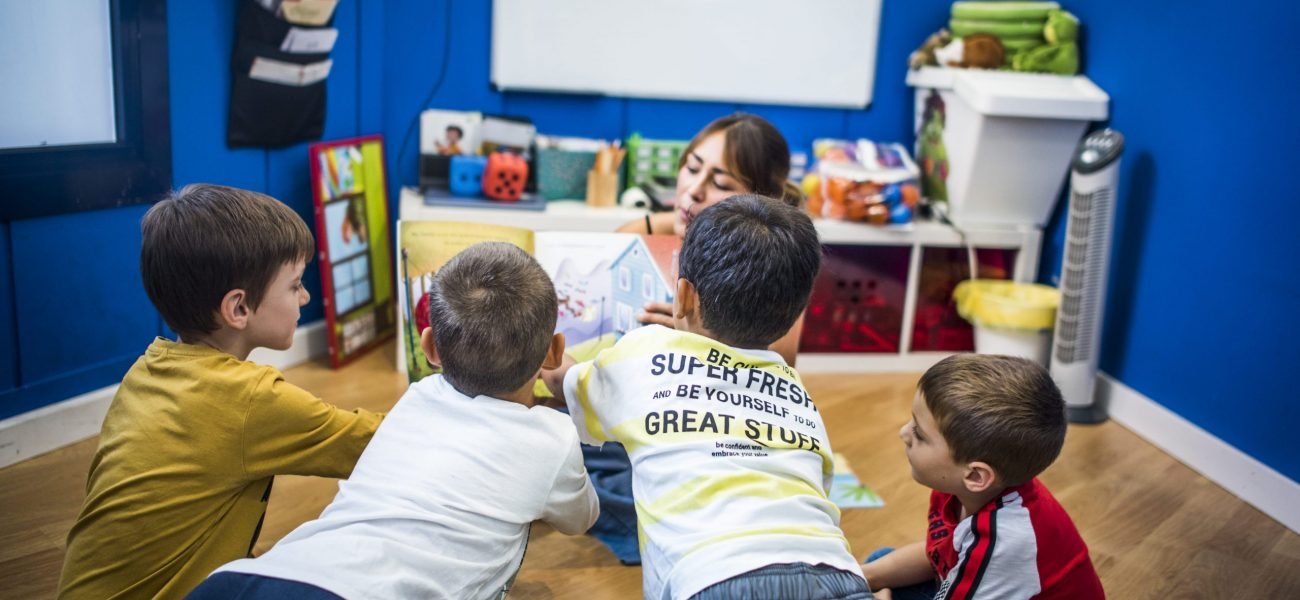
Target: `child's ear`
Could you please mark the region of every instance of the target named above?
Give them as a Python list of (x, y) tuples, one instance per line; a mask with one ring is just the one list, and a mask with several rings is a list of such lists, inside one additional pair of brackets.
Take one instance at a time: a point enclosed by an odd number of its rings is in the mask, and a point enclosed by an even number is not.
[(545, 358), (542, 364), (542, 369), (551, 370), (558, 368), (561, 364), (563, 360), (565, 347), (565, 339), (563, 333), (555, 333), (553, 336)]
[(696, 315), (699, 305), (699, 296), (693, 284), (688, 280), (684, 278), (677, 278), (676, 292), (673, 303), (673, 317), (676, 319), (687, 320)]
[(966, 465), (966, 471), (963, 477), (963, 484), (968, 491), (976, 494), (984, 492), (994, 488), (997, 484), (998, 477), (996, 472), (991, 466), (984, 462), (976, 461)]
[(250, 311), (247, 305), (247, 296), (244, 289), (233, 289), (226, 293), (223, 297), (218, 308), (218, 322), (235, 330), (242, 330), (246, 328)]
[(441, 368), (441, 362), (434, 339), (432, 327), (427, 327), (421, 332), (420, 339), (420, 347), (424, 354), (429, 364), (435, 368)]

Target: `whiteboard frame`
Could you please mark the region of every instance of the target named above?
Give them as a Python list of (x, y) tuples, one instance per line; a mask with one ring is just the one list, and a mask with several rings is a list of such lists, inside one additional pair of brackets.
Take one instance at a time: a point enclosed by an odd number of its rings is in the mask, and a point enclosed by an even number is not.
[(860, 109), (870, 106), (874, 86), (882, 0), (493, 0), (490, 81), (497, 90)]

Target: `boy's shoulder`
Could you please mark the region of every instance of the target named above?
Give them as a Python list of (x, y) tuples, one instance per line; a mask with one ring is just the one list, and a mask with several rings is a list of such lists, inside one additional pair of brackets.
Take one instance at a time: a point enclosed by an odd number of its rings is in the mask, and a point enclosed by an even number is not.
[(953, 545), (961, 557), (948, 566), (958, 568), (946, 578), (945, 586), (972, 590), (977, 586), (997, 597), (1004, 595), (997, 590), (1023, 590), (1038, 589), (1046, 597), (1101, 598), (1100, 583), (1092, 566), (1087, 547), (1070, 517), (1046, 487), (1035, 478), (1027, 483), (1004, 490), (1003, 494), (963, 522), (954, 534)]
[(734, 352), (738, 350), (718, 340), (695, 333), (687, 332), (656, 324), (647, 324), (625, 333), (614, 345), (599, 353), (608, 358), (631, 358), (642, 357), (647, 358), (667, 352), (704, 355), (712, 351), (730, 351)]
[[(415, 428), (450, 427), (452, 437), (459, 435), (476, 435), (466, 428), (470, 422), (481, 424), (490, 421), (494, 435), (473, 437), (473, 442), (481, 447), (499, 445), (518, 448), (522, 445), (544, 452), (549, 448), (578, 444), (578, 435), (570, 416), (555, 409), (539, 405), (530, 407), (500, 399), (485, 397), (471, 398), (458, 391), (442, 375), (434, 374), (413, 383), (393, 407), (385, 423), (385, 427)], [(480, 406), (469, 406), (475, 402)]]
[(283, 392), (282, 386), (292, 386), (285, 381), (282, 373), (276, 367), (239, 359), (232, 355), (209, 347), (177, 342), (157, 337), (128, 371), (121, 382), (120, 389), (148, 394), (203, 395), (222, 395), (227, 402), (246, 398), (253, 401), (259, 396)]
[[(1003, 526), (1009, 513), (1022, 513), (1029, 518), (1025, 521), (1010, 521), (1016, 525), (1022, 525), (1036, 531), (1042, 529), (1051, 529), (1059, 532), (1066, 529), (1074, 531), (1075, 527), (1069, 515), (1047, 488), (1036, 477), (1023, 484), (1007, 488), (997, 497), (972, 516), (972, 527), (986, 529), (996, 523)], [(1002, 513), (1001, 515), (990, 517), (993, 513)], [(997, 523), (999, 516), (1004, 523)], [(948, 495), (935, 493), (942, 497)]]

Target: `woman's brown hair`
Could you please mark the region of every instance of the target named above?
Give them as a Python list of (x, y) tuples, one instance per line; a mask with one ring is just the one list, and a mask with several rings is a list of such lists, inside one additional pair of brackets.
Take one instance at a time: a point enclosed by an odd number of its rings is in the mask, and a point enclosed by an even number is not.
[(678, 168), (684, 166), (689, 154), (706, 138), (718, 132), (724, 132), (724, 150), (723, 161), (733, 177), (746, 186), (752, 193), (778, 199), (787, 204), (798, 207), (803, 202), (803, 195), (799, 188), (789, 181), (790, 161), (789, 147), (784, 137), (771, 123), (759, 116), (748, 113), (738, 112), (717, 119), (707, 125), (692, 139), (683, 153)]

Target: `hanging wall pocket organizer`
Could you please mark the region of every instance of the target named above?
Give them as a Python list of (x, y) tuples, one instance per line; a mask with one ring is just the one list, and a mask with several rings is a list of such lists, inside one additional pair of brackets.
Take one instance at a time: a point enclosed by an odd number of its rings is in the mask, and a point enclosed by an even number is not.
[(326, 80), (332, 66), (330, 52), (339, 32), (329, 26), (332, 16), (314, 20), (319, 26), (291, 22), (282, 17), (288, 13), (280, 8), (279, 3), (262, 0), (241, 0), (232, 59), (232, 76), (226, 144), (231, 147), (284, 147), (300, 142), (319, 139), (323, 133), (326, 107)]

